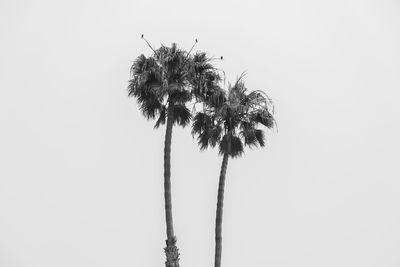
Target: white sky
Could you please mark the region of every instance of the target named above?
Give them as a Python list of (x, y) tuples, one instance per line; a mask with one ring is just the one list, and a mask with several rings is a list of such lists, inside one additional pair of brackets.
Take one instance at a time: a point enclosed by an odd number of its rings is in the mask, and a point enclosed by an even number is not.
[[(199, 39), (197, 49), (225, 58), (219, 64), (231, 81), (245, 69), (248, 73), (246, 79), (249, 89), (264, 89), (275, 102), (279, 132), (269, 132), (266, 149), (249, 151), (241, 159), (229, 161), (227, 176), (223, 236), (223, 266), (323, 267), (400, 267), (400, 175), (399, 164), (400, 108), (398, 104), (400, 84), (400, 3), (396, 1), (227, 1), (223, 2), (201, 1), (16, 1), (0, 1), (0, 267), (164, 266), (163, 250), (165, 235), (162, 170), (164, 128), (153, 130), (153, 122), (147, 122), (141, 115), (134, 100), (127, 97), (126, 87), (131, 63), (141, 53), (150, 54), (150, 50), (140, 38), (142, 32), (155, 45), (176, 42), (189, 50), (195, 38)], [(212, 266), (214, 246), (214, 222), (218, 174), (221, 161), (215, 150), (200, 153), (188, 130), (174, 128), (172, 153), (173, 209), (182, 267)]]

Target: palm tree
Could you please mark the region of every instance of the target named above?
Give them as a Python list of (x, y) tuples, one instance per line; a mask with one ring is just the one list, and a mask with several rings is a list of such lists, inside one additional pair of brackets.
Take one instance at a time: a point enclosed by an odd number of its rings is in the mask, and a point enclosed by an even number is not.
[(205, 99), (205, 106), (202, 112), (198, 112), (193, 119), (192, 134), (197, 136), (198, 143), (201, 150), (219, 145), (219, 154), (223, 156), (219, 179), (216, 216), (215, 237), (215, 267), (221, 267), (222, 239), (222, 223), (224, 191), (226, 173), (229, 157), (233, 158), (241, 156), (244, 152), (244, 146), (255, 147), (265, 145), (265, 138), (263, 130), (259, 129), (260, 124), (272, 129), (275, 125), (272, 102), (264, 92), (258, 91), (248, 92), (243, 81), (241, 76), (234, 85), (229, 87), (227, 93), (221, 89), (213, 91), (215, 92)]
[(176, 44), (172, 44), (170, 48), (162, 45), (159, 49), (155, 50), (151, 57), (145, 57), (142, 53), (134, 62), (131, 68), (131, 78), (129, 81), (128, 92), (129, 96), (135, 97), (144, 116), (148, 119), (157, 119), (154, 128), (158, 128), (161, 125), (166, 124), (165, 140), (164, 147), (164, 194), (167, 238), (165, 251), (166, 257), (166, 267), (179, 267), (179, 254), (176, 242), (173, 225), (171, 194), (171, 168), (170, 164), (172, 131), (174, 125), (178, 125), (184, 127), (189, 124), (192, 116), (190, 110), (186, 107), (193, 97), (199, 98), (199, 92), (207, 91), (207, 86), (211, 86), (218, 82), (219, 76), (213, 75), (214, 69), (210, 63), (205, 53), (199, 52), (192, 56), (187, 52), (178, 48)]

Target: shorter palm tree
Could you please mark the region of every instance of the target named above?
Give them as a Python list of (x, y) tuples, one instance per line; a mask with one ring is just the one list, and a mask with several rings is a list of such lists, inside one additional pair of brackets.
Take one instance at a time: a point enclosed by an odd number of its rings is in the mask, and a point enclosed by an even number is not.
[(193, 120), (192, 130), (192, 134), (197, 136), (198, 143), (201, 150), (211, 147), (219, 146), (219, 154), (223, 156), (219, 179), (216, 216), (215, 237), (215, 267), (221, 267), (222, 239), (222, 223), (224, 191), (226, 172), (229, 157), (233, 158), (241, 156), (244, 152), (244, 146), (252, 147), (265, 146), (265, 136), (263, 130), (259, 128), (260, 124), (269, 128), (273, 128), (275, 124), (272, 101), (269, 98), (263, 91), (256, 91), (248, 92), (243, 81), (241, 76), (233, 86), (229, 86), (228, 91), (218, 90), (214, 88), (214, 92), (204, 99), (204, 109), (196, 114)]

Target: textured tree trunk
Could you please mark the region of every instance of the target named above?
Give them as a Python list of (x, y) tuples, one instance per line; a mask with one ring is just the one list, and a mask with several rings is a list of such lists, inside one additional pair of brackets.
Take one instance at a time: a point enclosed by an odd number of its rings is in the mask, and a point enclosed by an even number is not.
[(217, 203), (216, 217), (215, 236), (215, 262), (214, 266), (216, 267), (220, 267), (221, 265), (222, 243), (222, 226), (223, 208), (224, 190), (226, 173), (228, 161), (228, 153), (224, 153), (223, 159), (220, 172), (218, 192)]
[(165, 203), (166, 225), (167, 237), (166, 244), (166, 248), (164, 249), (166, 256), (166, 261), (165, 263), (166, 267), (179, 267), (179, 254), (178, 249), (176, 245), (176, 238), (174, 235), (173, 223), (172, 212), (171, 189), (171, 167), (170, 163), (171, 145), (173, 122), (173, 113), (170, 107), (168, 109), (165, 138), (164, 151), (164, 195)]

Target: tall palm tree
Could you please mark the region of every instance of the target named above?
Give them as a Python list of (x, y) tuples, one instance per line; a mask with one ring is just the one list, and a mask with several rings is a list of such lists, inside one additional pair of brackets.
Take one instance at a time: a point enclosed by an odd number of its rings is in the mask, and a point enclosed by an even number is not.
[(244, 146), (255, 147), (265, 145), (265, 138), (263, 130), (259, 129), (260, 124), (269, 128), (273, 128), (275, 124), (273, 113), (273, 106), (271, 101), (265, 93), (261, 91), (256, 91), (248, 92), (241, 76), (234, 85), (229, 87), (226, 93), (222, 89), (214, 90), (214, 93), (205, 99), (205, 106), (203, 111), (197, 113), (193, 119), (192, 134), (197, 136), (198, 143), (201, 150), (219, 145), (219, 154), (223, 156), (219, 179), (216, 216), (215, 235), (215, 267), (221, 267), (222, 239), (222, 223), (224, 191), (226, 173), (229, 157), (233, 158), (241, 156), (244, 152)]
[(158, 128), (161, 125), (166, 124), (165, 140), (164, 147), (164, 193), (166, 225), (167, 238), (165, 251), (166, 257), (166, 267), (179, 267), (179, 254), (176, 242), (173, 225), (171, 194), (171, 167), (170, 162), (171, 150), (172, 130), (174, 125), (178, 125), (184, 127), (189, 124), (191, 117), (191, 113), (187, 106), (194, 96), (197, 98), (201, 97), (199, 92), (207, 91), (207, 86), (211, 86), (218, 82), (219, 76), (213, 75), (214, 69), (211, 64), (205, 53), (199, 52), (194, 55), (190, 55), (190, 53), (178, 48), (176, 44), (172, 44), (171, 47), (162, 46), (158, 49), (149, 57), (141, 55), (135, 60), (131, 68), (131, 78), (129, 81), (128, 92), (129, 96), (135, 97), (144, 116), (148, 119), (157, 119), (154, 128)]

